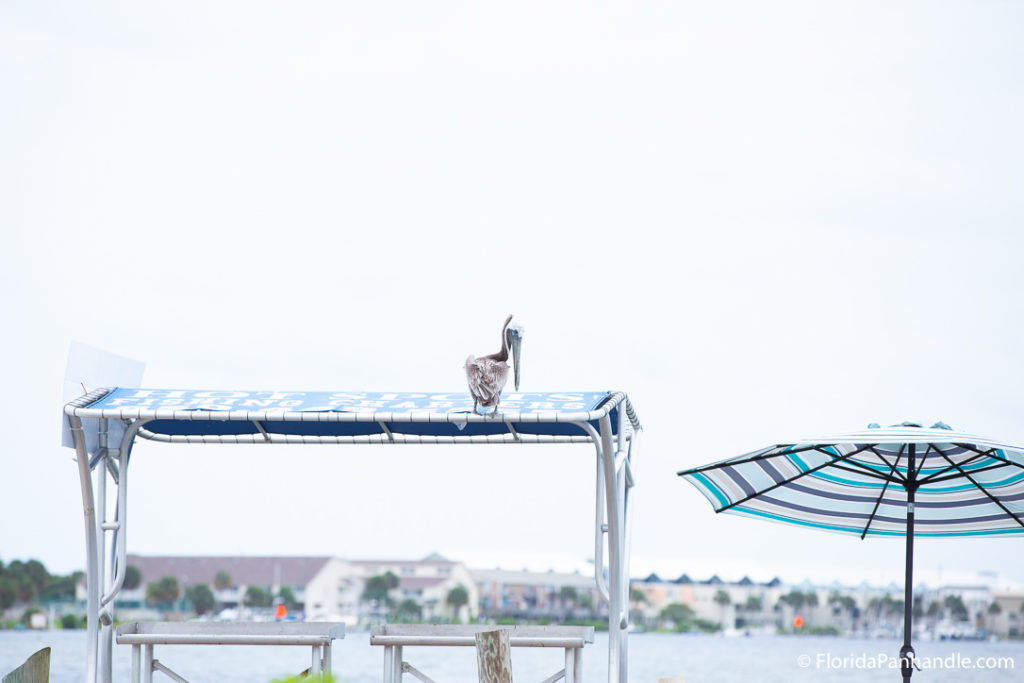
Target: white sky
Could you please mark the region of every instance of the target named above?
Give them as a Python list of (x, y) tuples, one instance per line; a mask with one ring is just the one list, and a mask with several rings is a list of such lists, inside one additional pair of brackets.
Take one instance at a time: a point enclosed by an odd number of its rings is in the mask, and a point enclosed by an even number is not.
[[(674, 472), (786, 439), (917, 419), (1023, 444), (1020, 257), (1024, 168), (1023, 7), (1012, 2), (543, 3), (6, 2), (0, 9), (0, 368), (7, 433), (0, 450), (0, 560), (37, 557), (57, 572), (84, 566), (81, 502), (72, 452), (57, 445), (63, 367), (72, 338), (147, 363), (146, 385), (161, 388), (459, 391), (465, 356), (494, 350), (500, 323), (511, 311), (526, 325), (522, 387), (525, 391), (621, 389), (630, 393), (646, 429), (638, 470), (633, 572), (702, 577), (901, 579), (903, 552), (900, 541), (865, 540), (713, 514), (708, 503)], [(483, 566), (583, 565), (593, 552), (593, 454), (588, 448), (173, 447), (140, 443), (132, 464), (129, 549), (138, 553), (222, 553), (416, 557), (435, 550)], [(921, 576), (992, 570), (1022, 582), (1021, 538), (919, 542), (916, 565)]]

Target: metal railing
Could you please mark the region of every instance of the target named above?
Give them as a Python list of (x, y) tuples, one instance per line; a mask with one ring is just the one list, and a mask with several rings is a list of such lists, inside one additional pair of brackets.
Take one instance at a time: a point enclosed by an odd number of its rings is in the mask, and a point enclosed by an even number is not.
[(373, 626), (370, 637), (371, 646), (384, 646), (384, 683), (401, 683), (403, 674), (408, 673), (424, 683), (435, 683), (432, 679), (403, 659), (403, 647), (442, 646), (470, 647), (476, 645), (475, 635), (481, 631), (508, 630), (511, 647), (551, 647), (564, 649), (564, 668), (546, 679), (543, 683), (552, 683), (563, 679), (568, 683), (582, 683), (582, 652), (584, 645), (594, 642), (594, 628), (579, 626), (503, 626), (481, 625), (389, 625)]
[(312, 675), (331, 672), (331, 649), (333, 640), (345, 638), (344, 624), (324, 622), (134, 622), (117, 626), (116, 643), (132, 645), (132, 683), (152, 683), (154, 671), (159, 671), (178, 683), (188, 683), (187, 679), (154, 658), (154, 645), (225, 645), (306, 646), (312, 649), (311, 667), (304, 672)]

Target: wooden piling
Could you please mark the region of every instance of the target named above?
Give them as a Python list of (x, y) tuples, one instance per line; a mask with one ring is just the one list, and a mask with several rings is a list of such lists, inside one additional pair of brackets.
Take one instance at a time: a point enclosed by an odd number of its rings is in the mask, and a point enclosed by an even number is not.
[(33, 654), (25, 663), (3, 677), (2, 683), (49, 683), (50, 658), (51, 648), (46, 647)]
[(512, 683), (511, 651), (510, 646), (509, 633), (507, 629), (499, 629), (490, 631), (483, 631), (475, 634), (478, 669), (478, 679), (480, 683)]

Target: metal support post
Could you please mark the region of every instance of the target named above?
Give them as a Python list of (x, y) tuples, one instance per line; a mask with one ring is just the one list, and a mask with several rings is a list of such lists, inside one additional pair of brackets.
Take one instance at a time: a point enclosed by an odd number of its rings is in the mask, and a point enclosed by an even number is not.
[(313, 676), (321, 673), (322, 669), (322, 663), (321, 646), (318, 645), (311, 648), (311, 665), (310, 672)]
[(910, 683), (913, 672), (915, 652), (912, 646), (913, 572), (913, 555), (915, 512), (915, 494), (918, 486), (915, 473), (915, 466), (916, 444), (912, 443), (908, 445), (908, 467), (907, 480), (904, 485), (907, 495), (906, 529), (905, 588), (904, 621), (904, 639), (903, 646), (900, 651), (901, 672), (904, 683)]
[[(111, 565), (107, 562), (108, 534), (107, 518), (108, 514), (107, 493), (108, 467), (108, 419), (99, 419), (98, 442), (97, 452), (103, 454), (94, 465), (96, 481), (95, 493), (96, 507), (96, 535), (98, 543), (96, 560), (99, 592), (102, 596), (111, 579)], [(100, 618), (98, 644), (98, 680), (104, 683), (111, 683), (112, 674), (113, 624), (112, 615), (107, 618)], [(98, 609), (102, 610), (104, 603), (101, 597)]]
[(622, 652), (625, 633), (623, 623), (623, 584), (629, 581), (623, 576), (622, 547), (622, 519), (619, 477), (615, 469), (615, 462), (610, 420), (606, 416), (600, 419), (601, 448), (604, 464), (605, 487), (607, 508), (609, 557), (609, 590), (611, 599), (609, 605), (609, 683), (623, 683), (627, 680), (623, 671)]
[(143, 683), (152, 683), (153, 677), (154, 646), (150, 644), (145, 644), (143, 647), (142, 665)]
[(136, 644), (132, 645), (131, 656), (131, 679), (132, 683), (140, 683), (141, 675), (141, 646)]
[[(599, 421), (600, 433), (588, 423), (576, 423), (590, 435), (595, 445), (599, 466), (598, 480), (599, 486), (598, 500), (604, 497), (608, 556), (607, 598), (609, 605), (609, 668), (608, 677), (609, 683), (625, 683), (628, 679), (627, 661), (628, 591), (629, 582), (624, 543), (626, 536), (624, 528), (627, 521), (625, 512), (627, 463), (620, 471), (616, 467), (610, 419), (606, 416)], [(603, 547), (597, 542), (595, 565), (599, 590), (602, 583), (599, 568)], [(601, 515), (597, 514), (597, 521), (599, 529), (595, 532), (599, 540), (601, 533)]]
[(328, 675), (332, 673), (333, 669), (332, 656), (332, 644), (329, 642), (323, 646), (323, 669)]
[(68, 416), (74, 443), (79, 473), (85, 521), (87, 593), (86, 674), (86, 683), (95, 683), (97, 674), (99, 582), (97, 556), (97, 532), (95, 503), (89, 459), (81, 419), (76, 416)]
[(605, 503), (604, 473), (600, 441), (595, 431), (596, 463), (595, 524), (595, 539), (594, 562), (595, 579), (600, 596), (606, 601), (610, 603), (609, 589), (604, 574), (604, 558), (607, 529), (606, 518), (607, 509)]

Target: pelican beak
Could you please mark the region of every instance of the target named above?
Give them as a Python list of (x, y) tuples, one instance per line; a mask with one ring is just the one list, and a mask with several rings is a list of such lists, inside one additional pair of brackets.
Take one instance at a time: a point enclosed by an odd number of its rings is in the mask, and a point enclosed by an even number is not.
[(520, 350), (522, 338), (517, 334), (512, 334), (510, 339), (513, 364), (515, 390), (519, 391), (520, 375)]

